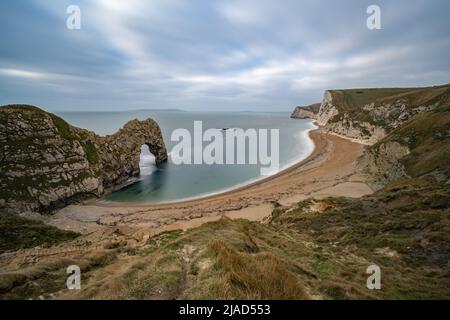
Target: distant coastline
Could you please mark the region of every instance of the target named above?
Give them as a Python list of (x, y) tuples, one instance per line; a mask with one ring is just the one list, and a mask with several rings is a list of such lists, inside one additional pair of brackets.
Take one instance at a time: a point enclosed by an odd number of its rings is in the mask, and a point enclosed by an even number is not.
[(148, 112), (156, 111), (161, 112), (187, 112), (186, 110), (178, 109), (167, 109), (157, 108), (153, 109), (152, 108), (148, 109), (133, 109), (129, 111), (138, 111), (143, 112), (141, 111)]

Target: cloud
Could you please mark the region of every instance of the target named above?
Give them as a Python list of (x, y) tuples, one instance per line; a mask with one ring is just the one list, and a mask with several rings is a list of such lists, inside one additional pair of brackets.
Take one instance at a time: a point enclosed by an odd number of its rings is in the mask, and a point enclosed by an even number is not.
[(11, 77), (23, 78), (28, 79), (41, 79), (50, 77), (50, 75), (43, 73), (14, 69), (0, 69), (0, 75)]
[[(55, 110), (73, 109), (81, 105), (90, 109), (170, 108), (201, 109), (289, 110), (296, 105), (320, 101), (323, 90), (331, 88), (398, 86), (418, 86), (450, 82), (450, 64), (448, 57), (450, 42), (446, 30), (450, 29), (450, 23), (446, 16), (450, 5), (446, 0), (418, 1), (409, 3), (380, 0), (383, 30), (370, 32), (366, 27), (366, 8), (372, 2), (364, 0), (349, 0), (344, 2), (305, 0), (284, 0), (282, 5), (270, 0), (238, 0), (195, 1), (157, 0), (148, 1), (94, 0), (63, 1), (43, 0), (25, 0), (8, 4), (0, 3), (0, 9), (3, 14), (0, 31), (0, 42), (9, 44), (0, 47), (0, 104), (25, 100)], [(65, 28), (66, 8), (71, 3), (81, 6), (82, 13), (82, 30), (70, 31)]]

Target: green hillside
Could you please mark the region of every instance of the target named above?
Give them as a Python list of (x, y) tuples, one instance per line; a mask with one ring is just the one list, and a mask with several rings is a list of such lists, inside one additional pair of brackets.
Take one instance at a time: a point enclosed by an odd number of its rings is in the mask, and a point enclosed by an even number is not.
[[(344, 114), (354, 121), (366, 122), (383, 127), (389, 131), (389, 124), (400, 117), (403, 112), (412, 112), (416, 108), (450, 104), (450, 84), (446, 85), (420, 88), (396, 88), (362, 89), (336, 90), (329, 91), (333, 97), (333, 105), (337, 107), (339, 111), (339, 115), (335, 116), (330, 122), (335, 122), (342, 121)], [(371, 105), (373, 106), (373, 111), (366, 108)], [(407, 110), (401, 110), (404, 105)]]
[(449, 179), (450, 175), (450, 167), (449, 163), (450, 155), (450, 105), (440, 107), (433, 111), (419, 114), (410, 121), (397, 130), (393, 132), (385, 139), (372, 148), (375, 148), (381, 144), (390, 141), (395, 141), (408, 146), (412, 153), (400, 161), (406, 168), (409, 175), (413, 177), (418, 177), (429, 174), (434, 174), (441, 182)]
[(72, 240), (80, 235), (73, 232), (64, 231), (54, 227), (48, 226), (42, 223), (20, 217), (14, 214), (0, 213), (0, 254), (10, 250), (14, 250), (37, 247), (38, 246), (49, 246), (58, 244), (65, 241)]
[[(450, 94), (450, 84), (447, 85), (418, 88), (376, 88), (358, 89), (336, 90), (329, 91), (337, 95), (341, 100), (341, 105), (348, 111), (360, 111), (364, 105), (373, 103), (378, 104), (383, 102), (396, 100), (404, 98), (408, 100), (411, 106), (415, 107), (432, 102), (435, 100), (438, 101), (443, 95)], [(450, 96), (447, 96), (442, 103), (449, 102)]]

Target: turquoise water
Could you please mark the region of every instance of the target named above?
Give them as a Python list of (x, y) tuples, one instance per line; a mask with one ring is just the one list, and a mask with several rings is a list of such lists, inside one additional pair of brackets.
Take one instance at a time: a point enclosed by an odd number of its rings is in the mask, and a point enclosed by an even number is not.
[[(305, 158), (313, 151), (314, 146), (307, 133), (315, 126), (308, 120), (290, 119), (289, 113), (256, 113), (224, 112), (193, 112), (135, 111), (130, 112), (85, 112), (59, 113), (59, 115), (73, 125), (91, 130), (101, 135), (113, 134), (128, 121), (136, 118), (140, 119), (153, 118), (160, 124), (169, 155), (174, 145), (178, 144), (170, 140), (173, 130), (181, 128), (189, 130), (193, 135), (194, 121), (203, 121), (203, 131), (212, 128), (241, 128), (245, 130), (252, 128), (257, 129), (279, 129), (280, 139), (280, 170)], [(253, 182), (266, 176), (261, 176), (261, 165), (175, 165), (169, 158), (169, 162), (158, 166), (154, 166), (154, 158), (144, 146), (141, 155), (141, 176), (137, 179), (129, 181), (131, 184), (107, 196), (106, 201), (123, 202), (148, 202), (155, 203), (176, 201), (218, 193)]]

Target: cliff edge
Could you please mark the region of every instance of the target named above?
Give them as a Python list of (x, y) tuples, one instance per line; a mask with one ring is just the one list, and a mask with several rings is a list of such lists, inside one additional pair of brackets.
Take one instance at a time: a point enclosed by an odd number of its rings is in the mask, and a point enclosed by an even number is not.
[(372, 145), (384, 138), (397, 128), (411, 119), (417, 114), (434, 110), (438, 107), (450, 103), (450, 85), (422, 88), (394, 88), (372, 89), (332, 90), (326, 91), (317, 116), (318, 124), (327, 131), (359, 142), (368, 145)]
[(296, 119), (317, 119), (317, 114), (319, 113), (321, 104), (320, 103), (316, 103), (308, 106), (297, 106), (291, 116), (291, 118)]
[(150, 118), (144, 121), (134, 120), (129, 122), (114, 135), (103, 137), (89, 131), (71, 126), (61, 118), (36, 107), (24, 105), (9, 105), (0, 108), (0, 210), (15, 213), (28, 212), (48, 212), (73, 202), (94, 196), (99, 197), (108, 189), (124, 183), (131, 177), (140, 175), (139, 163), (141, 146), (146, 144), (155, 156), (157, 164), (167, 160), (167, 153), (160, 129), (157, 123)]

